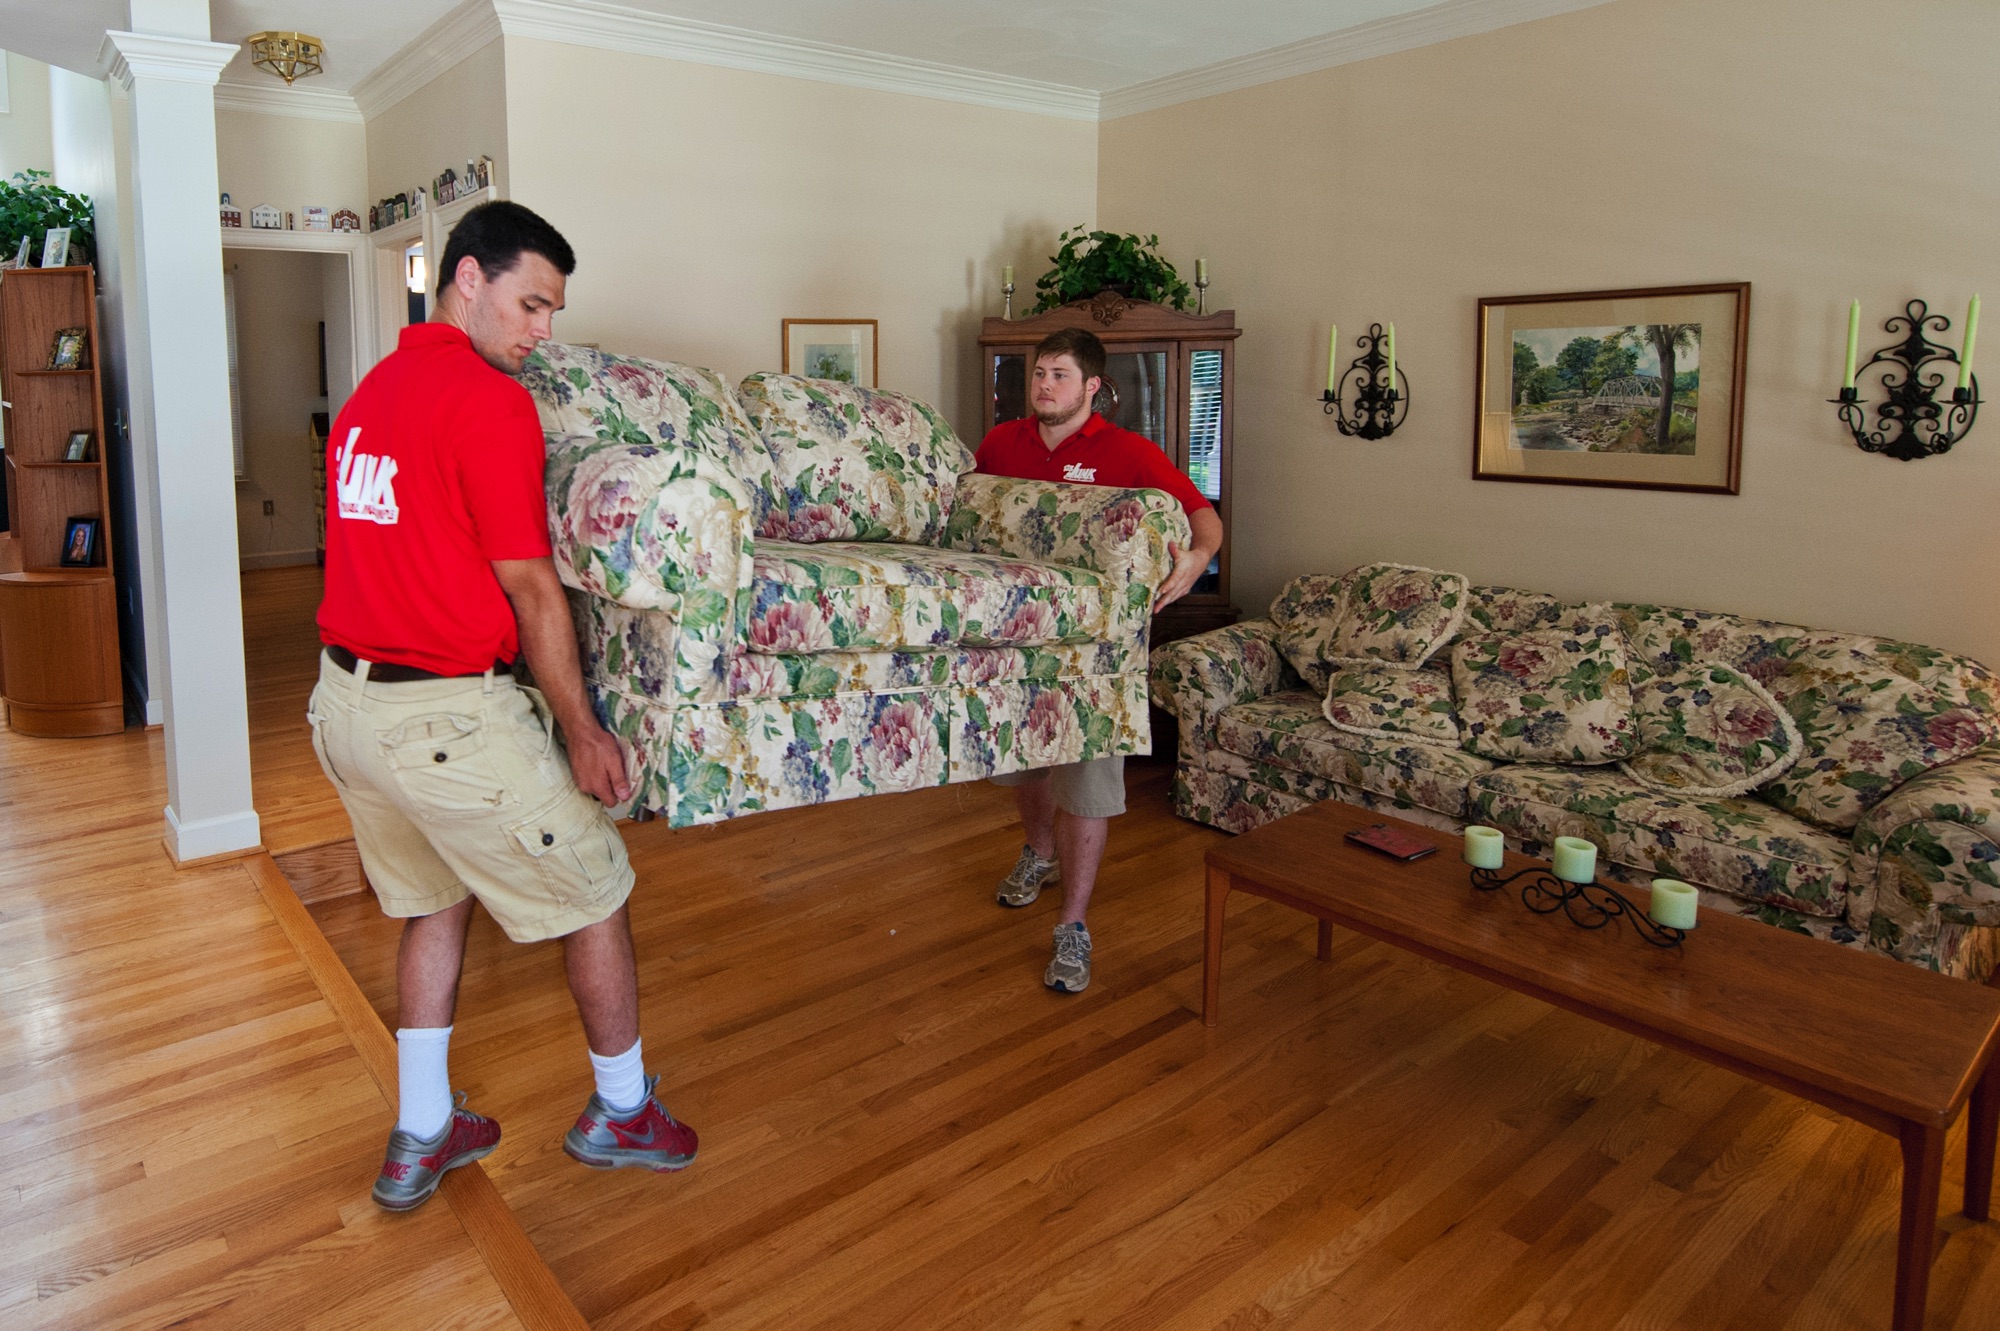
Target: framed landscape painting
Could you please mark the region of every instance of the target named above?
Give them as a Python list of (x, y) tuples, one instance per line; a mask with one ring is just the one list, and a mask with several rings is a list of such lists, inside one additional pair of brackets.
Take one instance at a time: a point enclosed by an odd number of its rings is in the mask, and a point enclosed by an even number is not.
[(877, 321), (870, 319), (820, 320), (788, 319), (782, 320), (783, 372), (810, 378), (831, 380), (871, 388), (879, 386), (876, 367)]
[(1679, 287), (1486, 298), (1479, 301), (1473, 479), (1643, 488), (1736, 494), (1739, 489), (1742, 401), (1750, 290), (1748, 282)]

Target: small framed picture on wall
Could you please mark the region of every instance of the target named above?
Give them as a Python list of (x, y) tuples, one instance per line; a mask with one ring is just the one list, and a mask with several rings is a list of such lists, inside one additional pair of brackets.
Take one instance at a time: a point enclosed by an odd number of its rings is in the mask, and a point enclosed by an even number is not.
[(99, 546), (100, 521), (96, 518), (74, 517), (67, 521), (60, 562), (63, 567), (88, 567), (96, 565)]
[(87, 429), (73, 431), (69, 436), (64, 450), (63, 461), (72, 463), (93, 461), (90, 454), (94, 431)]
[(782, 369), (784, 373), (875, 388), (879, 386), (877, 359), (878, 324), (875, 319), (787, 319), (782, 320)]

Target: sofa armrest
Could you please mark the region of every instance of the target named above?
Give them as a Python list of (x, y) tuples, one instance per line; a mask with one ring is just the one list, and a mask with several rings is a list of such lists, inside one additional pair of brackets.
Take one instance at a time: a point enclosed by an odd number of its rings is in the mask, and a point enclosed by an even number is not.
[(697, 624), (735, 624), (735, 641), (747, 638), (748, 592), (752, 579), (752, 504), (742, 483), (709, 455), (674, 445), (630, 443), (578, 434), (548, 436), (545, 482), (555, 563), (564, 584), (634, 609), (667, 610)]
[(1287, 687), (1285, 663), (1277, 647), (1278, 627), (1270, 619), (1254, 619), (1184, 638), (1159, 647), (1151, 655), (1150, 681), (1153, 704), (1176, 715), (1184, 736), (1210, 731), (1221, 713), (1232, 706), (1271, 695)]
[(1849, 869), (1848, 923), (1865, 933), (1873, 945), (1907, 961), (1949, 970), (1951, 945), (1966, 927), (2000, 927), (2000, 746), (1989, 746), (1911, 779), (1867, 812), (1854, 831)]
[(1112, 578), (1121, 586), (1146, 589), (1145, 605), (1150, 610), (1150, 593), (1164, 582), (1174, 564), (1166, 548), (1170, 542), (1186, 548), (1192, 540), (1186, 517), (1176, 499), (1162, 491), (1057, 483), (970, 473), (961, 475), (942, 544), (945, 548), (972, 553), (999, 554), (1047, 563), (1087, 567)]

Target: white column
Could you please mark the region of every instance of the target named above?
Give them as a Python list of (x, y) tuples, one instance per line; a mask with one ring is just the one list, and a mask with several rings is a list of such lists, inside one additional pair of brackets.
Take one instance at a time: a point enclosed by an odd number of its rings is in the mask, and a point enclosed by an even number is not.
[(99, 63), (129, 99), (136, 271), (129, 281), (147, 354), (132, 357), (134, 418), (151, 426), (134, 446), (150, 455), (154, 486), (139, 502), (152, 504), (160, 596), (147, 631), (159, 635), (169, 801), (165, 811), (166, 847), (179, 863), (254, 848), (260, 843), (259, 821), (252, 805), (222, 282), (213, 86), (237, 47), (192, 37), (111, 31), (105, 37)]

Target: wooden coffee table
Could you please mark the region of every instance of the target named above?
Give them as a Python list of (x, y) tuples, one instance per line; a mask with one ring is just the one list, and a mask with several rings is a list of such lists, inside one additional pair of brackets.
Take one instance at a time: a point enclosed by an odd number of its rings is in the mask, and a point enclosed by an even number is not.
[[(1218, 1020), (1225, 903), (1231, 890), (1271, 899), (1319, 918), (1318, 957), (1329, 960), (1335, 923), (1817, 1103), (1899, 1139), (1904, 1164), (1893, 1323), (1894, 1331), (1921, 1331), (1933, 1256), (1946, 1132), (1970, 1104), (1963, 1211), (1974, 1220), (1988, 1219), (2000, 1101), (2000, 991), (1733, 916), (1704, 912), (1683, 946), (1663, 949), (1647, 944), (1622, 920), (1595, 932), (1525, 909), (1515, 889), (1481, 893), (1471, 886), (1460, 837), (1327, 801), (1245, 834), (1208, 851), (1203, 1019), (1210, 1026)], [(1343, 834), (1378, 820), (1434, 842), (1440, 853), (1406, 864), (1349, 843)], [(1503, 873), (1538, 863), (1510, 852)], [(1644, 909), (1645, 889), (1630, 895)]]

